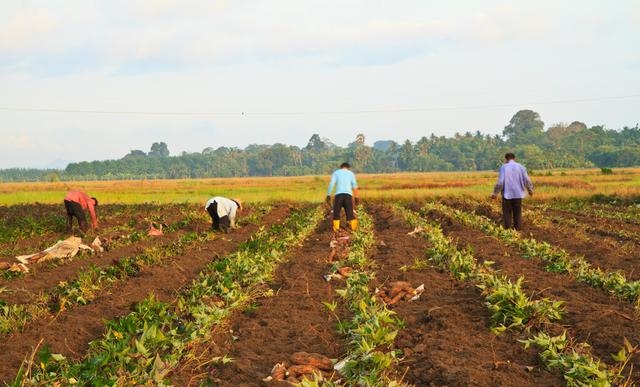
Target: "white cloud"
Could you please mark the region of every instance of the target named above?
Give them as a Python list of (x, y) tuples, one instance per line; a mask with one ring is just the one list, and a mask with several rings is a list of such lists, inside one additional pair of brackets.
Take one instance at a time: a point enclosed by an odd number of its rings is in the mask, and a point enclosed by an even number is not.
[(15, 135), (9, 135), (5, 137), (5, 141), (6, 141), (9, 148), (14, 148), (20, 150), (27, 150), (34, 149), (35, 145), (29, 135), (23, 134), (17, 134)]
[(42, 39), (55, 30), (59, 23), (53, 15), (46, 9), (31, 7), (18, 10), (13, 14), (9, 14), (9, 19), (0, 24), (0, 51), (27, 51), (36, 49), (40, 46)]
[[(639, 59), (640, 23), (629, 23), (640, 15), (637, 1), (602, 2), (596, 1), (489, 1), (429, 2), (422, 0), (339, 0), (272, 1), (118, 0), (99, 2), (70, 2), (55, 0), (31, 0), (28, 6), (4, 5), (0, 23), (0, 107), (19, 107), (90, 110), (224, 113), (220, 115), (186, 116), (0, 112), (0, 137), (10, 139), (0, 143), (0, 166), (19, 164), (30, 165), (43, 157), (42, 165), (59, 158), (80, 160), (118, 158), (134, 149), (147, 150), (153, 141), (166, 141), (172, 153), (201, 150), (205, 146), (242, 146), (252, 143), (279, 142), (304, 145), (313, 132), (345, 145), (360, 131), (372, 142), (378, 139), (415, 140), (432, 132), (449, 136), (456, 131), (473, 130), (500, 132), (518, 107), (470, 110), (437, 110), (445, 108), (624, 95), (640, 91)], [(537, 106), (545, 122), (582, 120), (615, 128), (637, 122), (637, 100), (620, 100), (613, 103)], [(403, 109), (437, 108), (416, 113), (346, 114), (293, 114), (297, 112), (328, 112)], [(86, 138), (101, 138), (99, 147), (86, 146)], [(286, 113), (240, 116), (242, 111), (253, 113)], [(73, 143), (80, 133), (83, 139)]]

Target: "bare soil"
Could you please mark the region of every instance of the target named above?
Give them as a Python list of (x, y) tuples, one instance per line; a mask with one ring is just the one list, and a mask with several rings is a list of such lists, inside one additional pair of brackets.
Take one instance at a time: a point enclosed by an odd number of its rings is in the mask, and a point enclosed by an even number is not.
[[(0, 345), (0, 381), (8, 382), (14, 378), (24, 358), (30, 354), (41, 340), (48, 345), (53, 353), (59, 353), (72, 359), (81, 359), (86, 352), (90, 341), (100, 337), (104, 332), (104, 321), (114, 319), (129, 313), (134, 305), (152, 293), (161, 301), (170, 302), (181, 287), (189, 283), (206, 264), (215, 258), (229, 253), (258, 230), (258, 225), (249, 225), (238, 229), (229, 234), (219, 234), (214, 240), (199, 245), (183, 255), (172, 257), (163, 265), (145, 267), (137, 276), (115, 284), (106, 294), (102, 294), (90, 304), (76, 307), (58, 315), (35, 321), (27, 326), (24, 332), (13, 334), (5, 338)], [(267, 226), (288, 217), (289, 207), (284, 205), (275, 208), (263, 221)], [(23, 291), (34, 293), (25, 282)], [(43, 271), (40, 275), (47, 276)], [(34, 280), (33, 284), (40, 283)]]
[[(415, 259), (424, 260), (429, 244), (422, 236), (407, 234), (413, 229), (383, 203), (368, 202), (365, 208), (373, 218), (376, 247), (369, 253), (377, 274), (370, 290), (399, 279), (427, 289), (417, 301), (400, 301), (392, 309), (403, 322), (394, 347), (402, 356), (396, 373), (406, 382), (417, 386), (523, 386), (558, 386), (566, 384), (561, 376), (544, 368), (535, 350), (525, 350), (518, 340), (526, 337), (523, 333), (507, 332), (497, 336), (491, 333), (489, 315), (481, 291), (470, 282), (456, 280), (436, 268), (412, 269)], [(263, 285), (260, 291), (272, 290), (272, 295), (260, 297), (245, 310), (234, 314), (226, 323), (215, 328), (210, 341), (194, 348), (195, 358), (185, 360), (169, 377), (175, 386), (265, 386), (279, 385), (262, 381), (276, 363), (286, 361), (296, 351), (316, 352), (334, 359), (341, 359), (347, 353), (345, 339), (336, 329), (337, 320), (351, 317), (342, 309), (330, 312), (323, 302), (340, 301), (334, 293), (340, 282), (326, 282), (323, 277), (331, 267), (328, 258), (332, 234), (329, 221), (323, 221), (303, 244), (288, 253), (285, 262), (277, 267), (271, 281)], [(135, 304), (153, 293), (161, 300), (171, 302), (179, 289), (187, 284), (208, 262), (231, 252), (258, 230), (258, 225), (247, 225), (229, 234), (218, 234), (214, 240), (200, 244), (181, 255), (172, 257), (164, 264), (145, 268), (139, 275), (117, 283), (93, 302), (29, 324), (24, 331), (4, 338), (0, 346), (0, 381), (9, 382), (14, 378), (21, 363), (42, 339), (53, 351), (77, 360), (84, 356), (90, 342), (104, 334), (104, 321), (127, 314)], [(638, 322), (631, 305), (565, 276), (546, 272), (543, 263), (522, 257), (517, 250), (433, 211), (427, 218), (440, 224), (445, 234), (454, 239), (460, 248), (470, 246), (477, 260), (493, 260), (496, 267), (513, 279), (525, 276), (524, 289), (536, 297), (547, 297), (565, 301), (566, 315), (552, 330), (566, 330), (578, 340), (591, 343), (594, 354), (606, 362), (619, 350), (625, 337), (638, 345)], [(37, 270), (30, 276), (0, 282), (8, 291), (0, 294), (0, 299), (10, 303), (27, 302), (62, 281), (70, 280), (87, 265), (106, 265), (153, 245), (168, 245), (184, 232), (206, 230), (209, 224), (197, 222), (189, 229), (115, 248), (99, 256), (93, 256)], [(545, 229), (532, 226), (525, 221), (524, 232), (607, 267), (633, 272), (638, 257), (620, 253), (603, 241), (606, 236), (591, 234), (588, 241), (571, 238), (571, 231), (555, 227)], [(480, 203), (471, 206), (449, 199), (447, 204), (486, 215), (498, 222), (501, 216)], [(264, 226), (279, 223), (289, 215), (290, 207), (282, 203), (263, 219)], [(116, 227), (133, 215), (105, 216), (105, 227)], [(162, 211), (170, 222), (179, 221), (179, 213), (168, 207)], [(632, 359), (635, 381), (640, 380), (640, 358)], [(46, 235), (26, 238), (34, 244), (58, 236)], [(226, 355), (234, 361), (224, 364), (212, 360)], [(140, 228), (150, 215), (141, 210)]]

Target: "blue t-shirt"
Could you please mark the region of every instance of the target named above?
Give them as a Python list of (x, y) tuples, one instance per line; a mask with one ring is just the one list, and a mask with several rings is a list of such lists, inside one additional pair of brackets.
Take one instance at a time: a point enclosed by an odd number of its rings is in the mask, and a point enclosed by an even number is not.
[(353, 195), (353, 190), (358, 188), (355, 176), (349, 169), (342, 168), (335, 171), (332, 175), (330, 183), (328, 188), (327, 195), (331, 195), (334, 187), (336, 188), (335, 194), (346, 194)]

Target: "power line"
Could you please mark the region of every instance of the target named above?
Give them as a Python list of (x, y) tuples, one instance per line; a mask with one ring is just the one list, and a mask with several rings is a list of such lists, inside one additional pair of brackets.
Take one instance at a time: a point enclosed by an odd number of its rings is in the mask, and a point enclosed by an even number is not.
[(640, 98), (640, 94), (634, 94), (630, 95), (589, 98), (584, 98), (544, 101), (520, 103), (478, 105), (447, 107), (400, 108), (396, 109), (385, 109), (328, 111), (270, 112), (250, 112), (246, 111), (234, 112), (204, 112), (170, 111), (165, 112), (157, 111), (136, 111), (102, 110), (66, 109), (19, 107), (0, 107), (1, 111), (58, 113), (89, 114), (137, 115), (180, 116), (263, 116), (290, 115), (340, 115), (363, 114), (394, 113), (402, 113), (436, 111), (467, 110), (487, 109), (509, 107), (515, 107), (535, 105), (547, 105), (590, 102), (612, 100)]

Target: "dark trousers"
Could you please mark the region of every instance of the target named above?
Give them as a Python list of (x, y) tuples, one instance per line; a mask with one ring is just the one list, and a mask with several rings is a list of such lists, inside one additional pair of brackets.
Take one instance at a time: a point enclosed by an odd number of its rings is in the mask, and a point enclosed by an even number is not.
[(64, 200), (65, 207), (67, 212), (67, 231), (69, 234), (72, 230), (72, 223), (73, 217), (77, 218), (80, 230), (84, 233), (89, 229), (88, 225), (84, 211), (79, 203), (67, 200)]
[(214, 202), (207, 207), (207, 211), (212, 219), (212, 229), (221, 231), (228, 232), (230, 228), (230, 220), (228, 216), (219, 217), (217, 210), (218, 203), (214, 201)]
[(355, 219), (353, 204), (353, 199), (351, 195), (347, 194), (337, 194), (334, 199), (333, 208), (333, 220), (339, 220), (340, 218), (341, 209), (344, 207), (347, 221)]
[(503, 197), (502, 202), (503, 219), (504, 227), (508, 229), (513, 228), (516, 230), (521, 230), (522, 226), (522, 199), (504, 199)]

